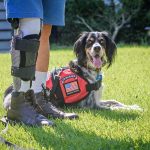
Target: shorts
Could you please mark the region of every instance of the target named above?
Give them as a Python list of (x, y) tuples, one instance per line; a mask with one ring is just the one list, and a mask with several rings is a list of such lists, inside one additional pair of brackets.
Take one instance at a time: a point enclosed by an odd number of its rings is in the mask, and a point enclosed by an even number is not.
[(39, 18), (43, 19), (43, 23), (46, 24), (62, 26), (65, 24), (64, 18), (65, 20), (65, 1), (67, 0), (5, 0), (6, 14), (6, 18)]

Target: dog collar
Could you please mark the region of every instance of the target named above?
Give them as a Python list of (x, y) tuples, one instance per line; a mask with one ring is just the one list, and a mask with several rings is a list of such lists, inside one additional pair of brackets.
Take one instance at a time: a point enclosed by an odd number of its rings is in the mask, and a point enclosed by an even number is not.
[(101, 80), (102, 82), (102, 74), (98, 74), (96, 77), (96, 80)]

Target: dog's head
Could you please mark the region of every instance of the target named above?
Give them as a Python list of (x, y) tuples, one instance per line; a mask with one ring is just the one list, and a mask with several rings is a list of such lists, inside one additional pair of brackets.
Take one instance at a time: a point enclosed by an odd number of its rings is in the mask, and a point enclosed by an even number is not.
[(117, 47), (116, 49), (116, 44), (112, 41), (110, 37), (109, 37), (107, 32), (86, 32), (82, 33), (78, 40), (75, 42), (74, 47), (74, 51), (77, 57), (77, 58), (79, 65), (84, 66), (89, 66), (96, 69), (99, 69), (107, 63), (109, 68), (110, 64), (111, 65), (114, 59), (116, 53)]

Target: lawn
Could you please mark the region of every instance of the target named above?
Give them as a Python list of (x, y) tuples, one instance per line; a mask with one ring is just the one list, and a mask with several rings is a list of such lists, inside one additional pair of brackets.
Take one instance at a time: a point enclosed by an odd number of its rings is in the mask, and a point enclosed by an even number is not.
[[(144, 110), (143, 112), (133, 111), (112, 111), (81, 109), (65, 109), (65, 111), (69, 111), (78, 113), (80, 117), (78, 120), (52, 120), (58, 125), (54, 128), (50, 127), (40, 127), (34, 128), (25, 126), (21, 126), (17, 125), (13, 126), (9, 125), (9, 130), (8, 128), (7, 134), (1, 135), (8, 140), (22, 147), (27, 149), (32, 148), (38, 150), (108, 150), (150, 150), (150, 47), (131, 47), (127, 46), (125, 47), (119, 47), (117, 56), (114, 64), (108, 69), (104, 68), (103, 71), (105, 76), (104, 79), (105, 88), (104, 89), (103, 99), (115, 99), (126, 104), (137, 104), (141, 106)], [(9, 54), (0, 54), (0, 116), (2, 116), (6, 113), (2, 106), (3, 93), (7, 87), (12, 81), (10, 74), (10, 58)], [(51, 52), (50, 69), (60, 66), (66, 65), (68, 61), (74, 58), (71, 48), (63, 49), (59, 48), (58, 50), (52, 50)], [(0, 149), (2, 150), (7, 148), (4, 145), (0, 144)], [(0, 130), (4, 129), (4, 125), (0, 124)]]

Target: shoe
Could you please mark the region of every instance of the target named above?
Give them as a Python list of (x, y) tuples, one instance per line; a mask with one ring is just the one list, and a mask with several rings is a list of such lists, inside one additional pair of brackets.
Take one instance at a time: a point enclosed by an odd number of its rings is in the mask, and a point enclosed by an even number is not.
[(36, 101), (37, 105), (41, 108), (42, 111), (38, 112), (40, 113), (47, 117), (49, 116), (54, 118), (57, 119), (55, 118), (63, 119), (67, 118), (68, 119), (76, 119), (80, 117), (77, 114), (73, 113), (66, 113), (60, 110), (56, 107), (49, 101), (49, 97), (48, 97), (46, 89), (43, 86), (43, 90), (41, 92), (37, 93), (35, 93)]
[(26, 92), (12, 92), (11, 99), (11, 105), (7, 111), (7, 115), (8, 119), (12, 120), (16, 122), (20, 122), (30, 126), (43, 126), (41, 125), (53, 126), (54, 124), (53, 122), (49, 120), (44, 116), (38, 113), (38, 112), (40, 109), (35, 103), (35, 97), (34, 92), (33, 90), (29, 90), (25, 93)]

